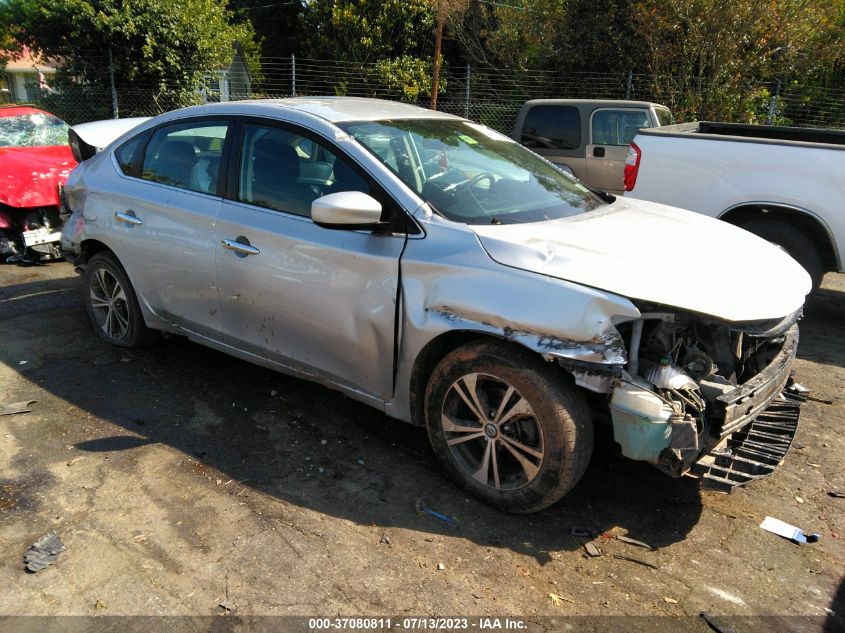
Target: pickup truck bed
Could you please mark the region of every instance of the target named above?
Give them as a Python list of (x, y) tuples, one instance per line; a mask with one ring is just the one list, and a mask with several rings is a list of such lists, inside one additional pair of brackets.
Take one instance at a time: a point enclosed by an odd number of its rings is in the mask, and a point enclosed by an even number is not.
[(640, 130), (629, 150), (625, 195), (688, 209), (733, 223), (783, 247), (807, 269), (817, 287), (826, 271), (841, 270), (845, 252), (845, 131), (721, 123), (704, 121)]

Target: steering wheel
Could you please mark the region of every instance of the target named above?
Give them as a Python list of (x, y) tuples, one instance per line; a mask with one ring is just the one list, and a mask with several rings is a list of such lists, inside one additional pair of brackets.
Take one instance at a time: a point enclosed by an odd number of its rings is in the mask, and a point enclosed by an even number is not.
[(495, 179), (494, 175), (488, 172), (480, 172), (465, 182), (463, 186), (471, 192), (474, 187), (479, 183), (487, 179), (491, 187), (495, 183)]
[(492, 187), (495, 182), (495, 177), (490, 172), (480, 172), (463, 183), (461, 183), (461, 189), (467, 191), (481, 211), (487, 216), (491, 216), (491, 214), (485, 207), (479, 199), (474, 190), (479, 183), (485, 180), (489, 181), (489, 186)]

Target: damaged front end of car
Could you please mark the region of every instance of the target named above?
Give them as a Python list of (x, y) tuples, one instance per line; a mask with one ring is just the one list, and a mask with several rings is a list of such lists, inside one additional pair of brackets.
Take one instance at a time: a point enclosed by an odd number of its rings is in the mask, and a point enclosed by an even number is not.
[(619, 325), (620, 334), (628, 341), (628, 363), (612, 372), (562, 364), (574, 375), (577, 385), (608, 396), (607, 407), (615, 439), (625, 457), (649, 462), (671, 476), (694, 475), (709, 487), (726, 490), (772, 473), (790, 448), (797, 429), (801, 405), (809, 393), (793, 380), (791, 367), (797, 351), (799, 311), (779, 321), (730, 323), (710, 317), (649, 305), (640, 305), (641, 318)]
[(0, 258), (8, 263), (23, 262), (35, 262), (61, 258), (59, 246), (62, 221), (59, 208), (49, 205), (27, 208), (16, 208), (0, 203)]

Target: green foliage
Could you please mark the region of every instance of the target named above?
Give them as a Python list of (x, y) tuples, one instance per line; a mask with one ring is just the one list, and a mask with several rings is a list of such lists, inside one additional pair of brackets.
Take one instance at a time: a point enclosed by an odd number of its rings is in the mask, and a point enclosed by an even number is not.
[(346, 0), (311, 0), (307, 5), (304, 16), (304, 31), (310, 35), (302, 48), (304, 57), (363, 62), (374, 62), (406, 56), (424, 58), (433, 56), (433, 34), (435, 26), (434, 14), (426, 0), (360, 0), (353, 2)]
[[(423, 95), (431, 95), (432, 87), (432, 62), (409, 56), (403, 56), (395, 59), (380, 60), (375, 66), (375, 75), (378, 81), (390, 90), (403, 101), (416, 104)], [(438, 93), (444, 93), (446, 89), (446, 80), (441, 78)]]
[(234, 15), (221, 0), (39, 0), (8, 0), (0, 5), (0, 24), (7, 24), (5, 32), (18, 43), (49, 57), (59, 57), (64, 63), (59, 81), (72, 77), (105, 89), (109, 87), (108, 51), (112, 50), (116, 83), (119, 90), (130, 87), (156, 95), (166, 90), (185, 94), (191, 91), (204, 72), (228, 66), (234, 53), (233, 44), (240, 44), (249, 59), (258, 53), (249, 21), (234, 22)]

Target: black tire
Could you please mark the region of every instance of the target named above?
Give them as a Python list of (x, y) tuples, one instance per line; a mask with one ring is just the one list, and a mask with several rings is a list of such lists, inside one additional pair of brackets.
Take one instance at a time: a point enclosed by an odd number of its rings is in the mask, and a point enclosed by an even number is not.
[[(426, 424), (433, 449), (447, 472), (470, 493), (489, 504), (509, 512), (520, 513), (535, 512), (552, 505), (574, 487), (583, 475), (592, 454), (594, 432), (590, 409), (580, 391), (558, 370), (527, 350), (501, 342), (484, 340), (467, 344), (446, 355), (435, 368), (428, 382), (425, 397)], [(473, 412), (486, 407), (486, 419), (480, 420)], [(475, 405), (468, 405), (471, 390), (476, 394)], [(507, 417), (516, 408), (523, 413)]]
[(109, 252), (101, 252), (94, 255), (87, 264), (83, 277), (83, 297), (87, 313), (98, 335), (104, 340), (118, 347), (135, 348), (147, 346), (157, 341), (160, 337), (160, 333), (147, 327), (140, 309), (135, 292), (123, 268), (115, 256)]
[(760, 237), (781, 247), (807, 271), (811, 277), (814, 291), (820, 286), (826, 270), (823, 259), (816, 244), (803, 232), (798, 228), (784, 221), (773, 219), (753, 219), (740, 224), (740, 227)]

